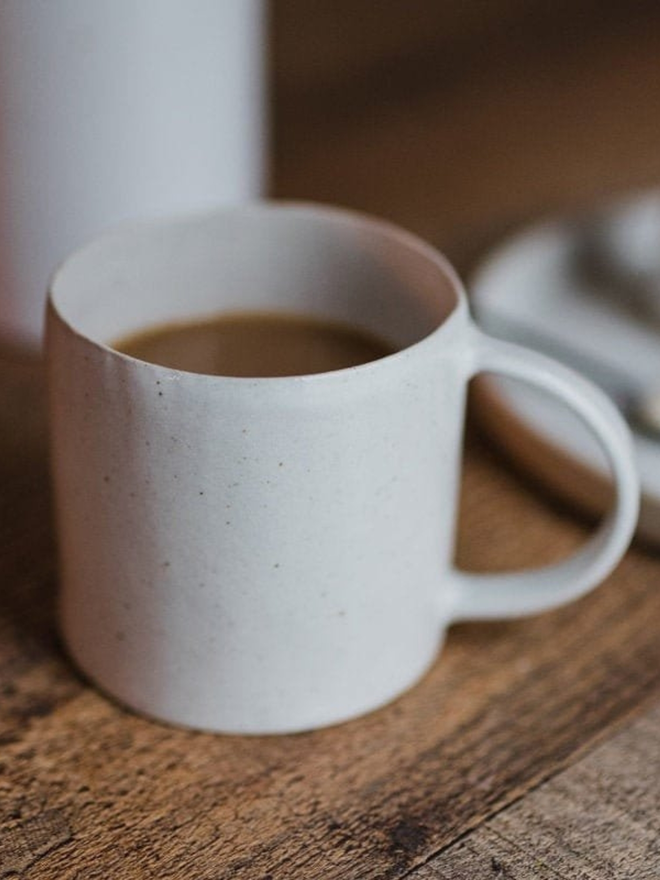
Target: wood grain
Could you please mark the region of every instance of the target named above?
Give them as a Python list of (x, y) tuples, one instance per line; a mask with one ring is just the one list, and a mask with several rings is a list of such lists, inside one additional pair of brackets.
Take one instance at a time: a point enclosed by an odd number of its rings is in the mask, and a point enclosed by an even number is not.
[(656, 704), (649, 713), (590, 754), (493, 818), (436, 857), (414, 874), (417, 880), (495, 880), (499, 877), (520, 880), (570, 880), (577, 877), (587, 880), (657, 880), (660, 874), (660, 704)]

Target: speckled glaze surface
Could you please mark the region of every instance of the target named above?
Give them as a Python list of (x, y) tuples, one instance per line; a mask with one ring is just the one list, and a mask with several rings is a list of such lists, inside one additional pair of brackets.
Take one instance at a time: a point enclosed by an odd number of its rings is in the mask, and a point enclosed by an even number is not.
[[(77, 253), (56, 273), (50, 292), (47, 332), (55, 494), (61, 558), (60, 627), (73, 658), (100, 687), (133, 708), (158, 719), (210, 731), (270, 733), (308, 729), (348, 719), (387, 702), (415, 682), (432, 662), (452, 619), (531, 613), (590, 589), (614, 565), (629, 539), (636, 512), (636, 483), (623, 426), (592, 387), (543, 358), (481, 337), (470, 320), (462, 290), (450, 267), (430, 247), (394, 227), (356, 214), (307, 205), (263, 203), (216, 213), (136, 226), (110, 233)], [(617, 508), (605, 530), (564, 568), (525, 577), (544, 581), (521, 602), (520, 582), (483, 585), (451, 569), (466, 383), (469, 377), (492, 363), (504, 372), (531, 377), (568, 400), (592, 425), (611, 459), (620, 490)], [(191, 374), (146, 363), (111, 350), (112, 339), (161, 321), (251, 308), (300, 312), (353, 322), (390, 340), (401, 350), (365, 366), (310, 376), (269, 379), (239, 379)]]

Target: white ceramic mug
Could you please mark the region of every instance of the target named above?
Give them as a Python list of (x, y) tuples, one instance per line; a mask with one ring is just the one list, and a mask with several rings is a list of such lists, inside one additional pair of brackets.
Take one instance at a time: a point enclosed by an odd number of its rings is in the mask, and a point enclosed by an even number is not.
[[(54, 276), (47, 312), (54, 475), (61, 555), (61, 627), (72, 656), (92, 680), (130, 707), (158, 719), (207, 730), (248, 733), (298, 731), (342, 721), (382, 705), (412, 685), (432, 664), (448, 626), (455, 621), (527, 615), (577, 598), (603, 579), (620, 558), (630, 540), (638, 508), (638, 485), (628, 430), (614, 406), (600, 391), (575, 373), (542, 355), (484, 336), (472, 323), (461, 284), (444, 258), (424, 242), (386, 223), (342, 210), (299, 204), (262, 203), (205, 215), (139, 225), (107, 234), (72, 256)], [(618, 495), (612, 513), (578, 554), (559, 564), (511, 574), (477, 575), (457, 571), (452, 563), (466, 386), (470, 377), (484, 370), (520, 377), (554, 393), (580, 414), (599, 439), (611, 465)], [(112, 350), (110, 341), (157, 323), (246, 309), (293, 312), (347, 321), (393, 342), (397, 353), (364, 365), (322, 374), (280, 378), (229, 378), (188, 373), (146, 363)]]

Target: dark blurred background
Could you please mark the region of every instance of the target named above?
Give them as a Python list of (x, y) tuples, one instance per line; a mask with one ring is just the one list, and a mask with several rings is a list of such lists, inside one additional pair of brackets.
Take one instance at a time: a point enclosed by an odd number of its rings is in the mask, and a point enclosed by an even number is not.
[(391, 218), (435, 241), (464, 270), (491, 243), (509, 229), (541, 216), (583, 210), (612, 197), (660, 182), (660, 4), (653, 2), (596, 2), (592, 0), (463, 0), (459, 3), (418, 0), (378, 3), (362, 0), (273, 0), (270, 8), (273, 148), (270, 191), (279, 196), (310, 198), (353, 206)]

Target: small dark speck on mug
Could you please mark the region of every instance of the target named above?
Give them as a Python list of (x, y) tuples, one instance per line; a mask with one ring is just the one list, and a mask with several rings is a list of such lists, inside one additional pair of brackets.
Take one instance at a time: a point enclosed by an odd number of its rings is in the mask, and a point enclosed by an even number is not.
[(203, 496), (205, 494), (203, 490), (202, 492), (200, 489), (199, 494), (201, 496)]
[(169, 561), (165, 561), (164, 563), (163, 561), (163, 567), (165, 568), (169, 568), (171, 563)]
[(121, 642), (125, 641), (125, 633), (120, 631), (116, 633), (116, 640)]
[(105, 483), (106, 483), (110, 482), (110, 478), (109, 475), (105, 475), (103, 479)]

